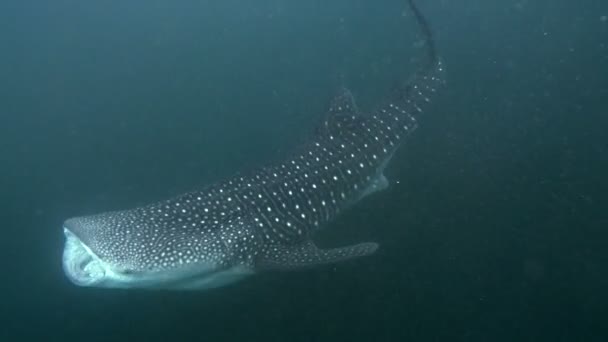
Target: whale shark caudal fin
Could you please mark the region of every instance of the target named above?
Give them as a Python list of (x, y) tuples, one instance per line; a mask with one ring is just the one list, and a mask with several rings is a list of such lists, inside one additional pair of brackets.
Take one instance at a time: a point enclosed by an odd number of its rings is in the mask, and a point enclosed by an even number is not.
[(288, 270), (300, 268), (311, 267), (316, 265), (334, 263), (344, 261), (350, 259), (369, 255), (375, 252), (379, 245), (375, 243), (364, 243), (343, 247), (328, 249), (319, 249), (312, 241), (308, 240), (300, 244), (291, 246), (285, 245), (278, 245), (269, 247), (262, 259), (263, 261), (256, 265), (256, 268), (260, 270)]
[[(412, 125), (405, 130), (409, 133), (417, 126), (416, 119), (424, 110), (424, 108), (430, 101), (430, 96), (434, 94), (439, 88), (445, 84), (445, 70), (436, 50), (434, 37), (427, 21), (414, 2), (414, 0), (407, 0), (407, 4), (418, 24), (423, 40), (425, 54), (424, 59), (418, 70), (408, 79), (395, 85), (392, 90), (389, 96), (381, 106), (375, 112), (386, 120), (404, 118)], [(399, 129), (399, 124), (395, 124), (393, 129)]]

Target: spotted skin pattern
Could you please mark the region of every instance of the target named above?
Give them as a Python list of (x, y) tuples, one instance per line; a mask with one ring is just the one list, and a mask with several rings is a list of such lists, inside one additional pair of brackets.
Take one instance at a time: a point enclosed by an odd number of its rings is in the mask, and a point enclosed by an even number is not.
[(378, 248), (374, 242), (325, 250), (317, 248), (312, 241), (313, 234), (351, 205), (367, 195), (385, 188), (389, 184), (382, 173), (395, 151), (418, 126), (417, 118), (442, 83), (443, 67), (435, 52), (434, 42), (425, 20), (411, 0), (408, 3), (424, 35), (427, 56), (425, 64), (409, 81), (398, 87), (383, 104), (369, 114), (360, 113), (350, 91), (343, 88), (330, 104), (328, 112), (310, 141), (289, 158), (280, 163), (260, 169), (245, 176), (237, 176), (204, 189), (140, 208), (69, 219), (64, 223), (64, 229), (77, 238), (89, 253), (116, 272), (124, 274), (149, 274), (158, 275), (181, 268), (192, 269), (204, 264), (206, 272), (226, 270), (237, 267), (253, 271), (272, 269), (290, 269), (340, 261), (373, 253)]

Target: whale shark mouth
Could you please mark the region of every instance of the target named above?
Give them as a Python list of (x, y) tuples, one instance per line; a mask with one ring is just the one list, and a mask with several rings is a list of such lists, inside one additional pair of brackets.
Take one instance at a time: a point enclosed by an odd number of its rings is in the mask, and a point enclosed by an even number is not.
[(74, 284), (82, 286), (93, 286), (99, 283), (106, 277), (107, 269), (107, 265), (85, 244), (74, 234), (68, 229), (64, 227), (64, 233), (66, 238), (63, 256), (63, 267), (65, 273)]

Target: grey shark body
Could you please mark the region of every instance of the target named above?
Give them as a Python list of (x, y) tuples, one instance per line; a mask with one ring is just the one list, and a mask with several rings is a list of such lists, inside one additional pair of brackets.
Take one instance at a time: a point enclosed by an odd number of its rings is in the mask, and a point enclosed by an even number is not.
[(66, 240), (63, 257), (64, 270), (70, 281), (82, 286), (130, 288), (200, 289), (222, 286), (260, 271), (278, 269), (292, 269), (336, 262), (371, 254), (379, 247), (374, 243), (364, 243), (331, 249), (318, 249), (312, 239), (313, 235), (345, 209), (369, 194), (387, 187), (388, 183), (383, 171), (395, 151), (417, 127), (416, 118), (442, 81), (443, 68), (436, 54), (432, 37), (426, 21), (411, 0), (409, 5), (424, 35), (427, 56), (424, 64), (409, 81), (397, 86), (385, 102), (369, 114), (360, 113), (350, 92), (344, 88), (332, 101), (328, 111), (313, 137), (286, 161), (257, 170), (246, 176), (237, 176), (204, 189), (140, 208), (69, 219), (63, 224)]

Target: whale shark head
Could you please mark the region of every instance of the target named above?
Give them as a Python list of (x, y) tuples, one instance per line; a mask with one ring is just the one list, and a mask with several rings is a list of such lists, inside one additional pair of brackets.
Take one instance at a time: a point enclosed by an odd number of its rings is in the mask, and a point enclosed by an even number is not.
[(159, 225), (167, 222), (146, 223), (143, 208), (129, 211), (107, 213), (91, 216), (72, 218), (64, 223), (65, 244), (63, 254), (63, 266), (65, 274), (75, 284), (80, 286), (114, 288), (187, 289), (202, 289), (216, 287), (235, 281), (253, 272), (242, 264), (233, 265), (224, 243), (212, 232), (199, 237), (193, 236), (191, 230), (186, 230), (183, 226), (159, 229)]

